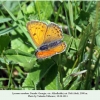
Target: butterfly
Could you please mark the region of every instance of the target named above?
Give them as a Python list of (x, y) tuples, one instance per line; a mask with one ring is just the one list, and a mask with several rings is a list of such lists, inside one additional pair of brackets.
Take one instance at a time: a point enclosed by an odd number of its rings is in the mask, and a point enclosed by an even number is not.
[(47, 25), (46, 23), (39, 21), (31, 21), (27, 23), (27, 29), (33, 41), (37, 48), (37, 50), (35, 54), (38, 59), (42, 59), (54, 56), (54, 55), (64, 52), (66, 48), (66, 43), (64, 42), (62, 42), (63, 37), (61, 28), (56, 24), (54, 23), (53, 22)]

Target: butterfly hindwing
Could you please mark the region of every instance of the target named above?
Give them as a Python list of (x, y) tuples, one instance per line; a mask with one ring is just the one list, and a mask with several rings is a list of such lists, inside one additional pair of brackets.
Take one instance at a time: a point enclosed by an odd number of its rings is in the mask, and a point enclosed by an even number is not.
[(60, 44), (56, 46), (46, 50), (40, 50), (36, 52), (36, 56), (38, 59), (42, 59), (47, 58), (60, 53), (64, 52), (64, 51), (66, 47), (66, 46), (65, 42), (61, 42)]

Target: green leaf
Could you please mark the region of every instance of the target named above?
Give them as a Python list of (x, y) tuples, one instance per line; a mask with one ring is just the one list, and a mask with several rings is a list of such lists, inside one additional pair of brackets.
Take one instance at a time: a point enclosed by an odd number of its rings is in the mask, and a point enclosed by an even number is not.
[(52, 4), (51, 1), (37, 1), (35, 2), (36, 10), (40, 19), (43, 20), (48, 19), (51, 15), (53, 12)]
[[(23, 42), (25, 41), (20, 38), (16, 38), (12, 40), (11, 43), (11, 48), (14, 49), (18, 49), (24, 52), (29, 53), (35, 50), (31, 47), (29, 48), (30, 47)], [(17, 37), (18, 37), (18, 36), (17, 35)], [(27, 42), (27, 41), (26, 40), (26, 42)]]
[[(37, 64), (35, 61), (35, 65), (33, 66), (35, 66), (33, 70), (33, 72), (29, 73), (23, 84), (23, 86), (28, 86), (29, 84), (29, 79), (31, 84), (32, 83), (33, 83), (35, 87), (35, 89), (38, 88), (39, 89), (43, 88), (43, 89), (52, 82), (55, 78), (57, 73), (56, 74), (57, 70), (57, 67), (53, 65), (55, 65), (53, 61), (49, 59), (45, 59), (47, 60), (38, 61)], [(51, 75), (51, 69), (53, 71)], [(48, 78), (49, 77), (51, 78)]]
[(25, 56), (32, 57), (32, 55), (28, 53), (26, 53), (18, 49), (9, 49), (5, 51), (4, 54), (7, 55), (21, 55)]
[(82, 10), (81, 11), (78, 18), (75, 20), (75, 24), (78, 25), (83, 25), (81, 24), (87, 25), (88, 24), (89, 16), (90, 16), (89, 12), (84, 12), (86, 11)]
[[(59, 90), (60, 86), (59, 88), (60, 81), (58, 77), (58, 69), (57, 65), (54, 65), (49, 71), (46, 76), (45, 75), (43, 82), (42, 80), (42, 84), (45, 88), (45, 90)], [(52, 75), (51, 73), (52, 71)], [(50, 78), (49, 79), (49, 77), (50, 77)]]
[(0, 36), (0, 54), (1, 54), (3, 50), (7, 49), (8, 46), (10, 42), (10, 37), (7, 35), (2, 35), (4, 36)]
[(14, 27), (7, 28), (1, 31), (0, 30), (0, 35), (4, 35), (7, 34), (16, 28), (18, 26), (14, 26)]
[(33, 68), (36, 61), (36, 57), (33, 56), (35, 55), (31, 55), (27, 53), (23, 52), (19, 50), (15, 50), (11, 49), (4, 52), (4, 53), (6, 57), (8, 62), (13, 62), (15, 64), (19, 64), (22, 68), (23, 66), (24, 70), (29, 71), (31, 71)]
[(0, 18), (0, 23), (2, 23), (7, 22), (13, 20), (10, 18)]
[(99, 48), (100, 46), (100, 34), (97, 34), (96, 37), (96, 43)]

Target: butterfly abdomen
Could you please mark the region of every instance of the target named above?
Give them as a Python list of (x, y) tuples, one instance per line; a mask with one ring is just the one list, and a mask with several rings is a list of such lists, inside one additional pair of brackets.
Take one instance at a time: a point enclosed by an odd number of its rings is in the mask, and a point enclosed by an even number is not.
[(46, 50), (50, 48), (54, 47), (60, 44), (61, 42), (61, 40), (57, 40), (59, 41), (55, 41), (50, 43), (44, 44), (41, 46), (40, 46), (39, 50)]
[(49, 43), (49, 47), (54, 47), (61, 43), (61, 40), (60, 40), (53, 42)]

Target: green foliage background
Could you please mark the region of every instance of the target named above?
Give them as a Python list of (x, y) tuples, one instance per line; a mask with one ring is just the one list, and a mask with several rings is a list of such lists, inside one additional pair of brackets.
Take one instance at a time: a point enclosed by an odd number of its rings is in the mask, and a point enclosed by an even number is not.
[[(25, 0), (27, 1), (0, 1), (0, 57), (0, 89), (19, 90), (96, 90), (100, 89), (100, 84), (99, 86), (100, 80), (100, 2), (94, 1), (31, 1)], [(65, 43), (66, 42), (67, 46), (66, 50), (64, 53), (42, 60), (40, 60), (35, 57), (35, 53), (36, 47), (31, 38), (26, 28), (26, 26), (27, 22), (33, 20), (37, 20), (45, 22), (48, 24), (51, 22), (53, 22), (57, 24), (62, 27), (64, 38)]]

